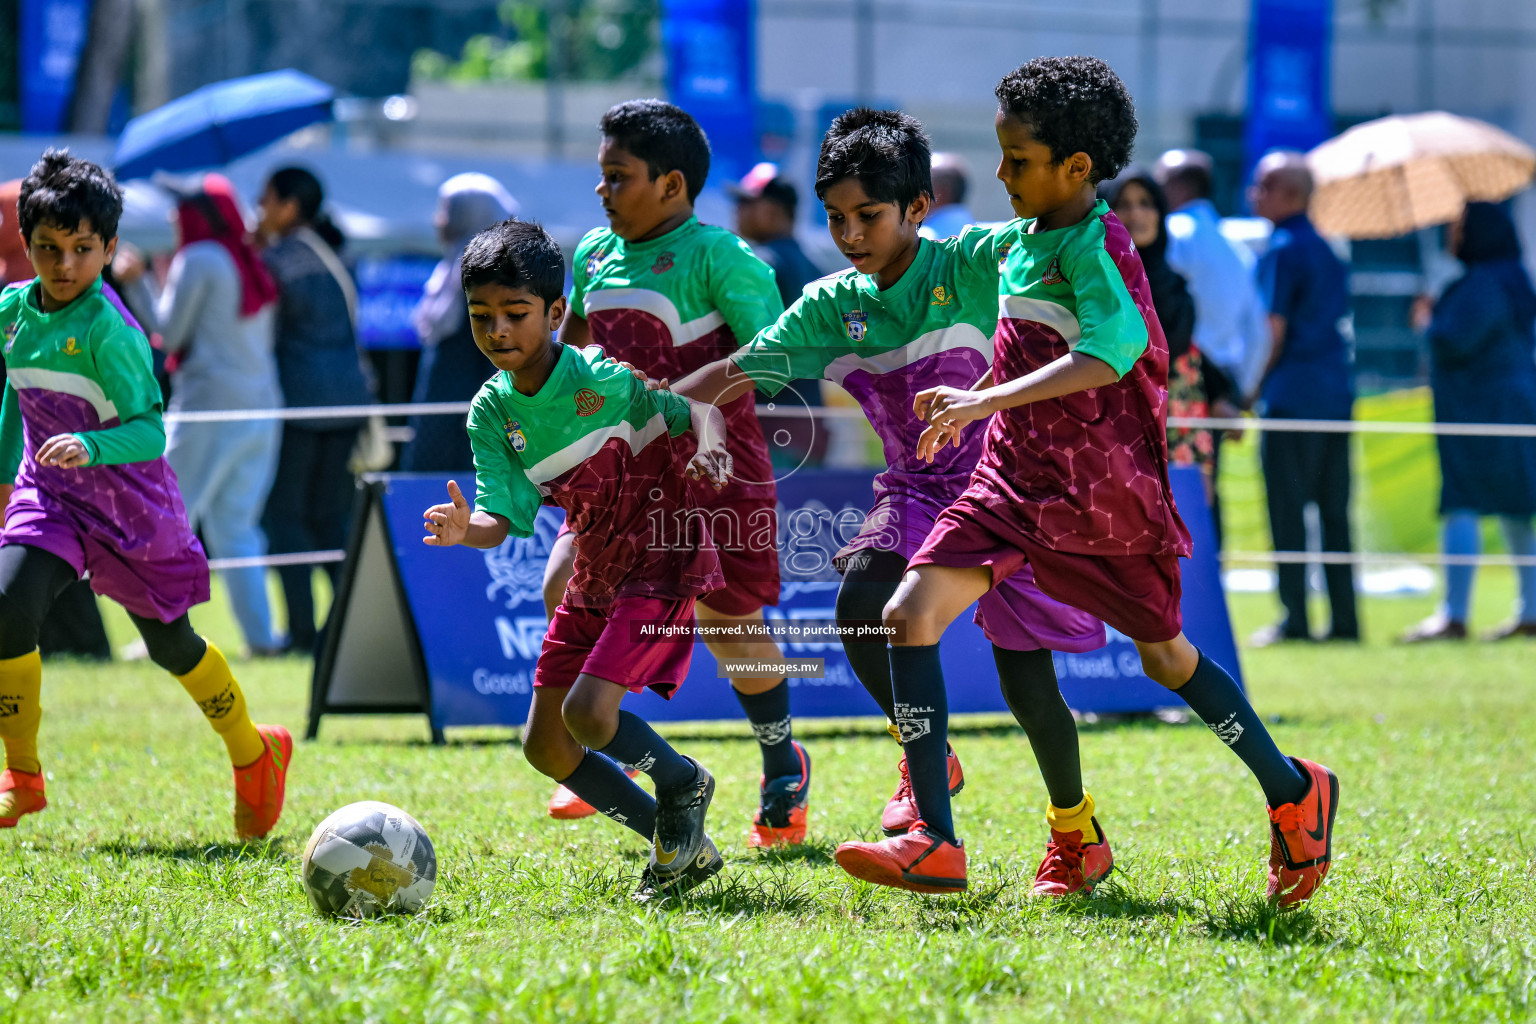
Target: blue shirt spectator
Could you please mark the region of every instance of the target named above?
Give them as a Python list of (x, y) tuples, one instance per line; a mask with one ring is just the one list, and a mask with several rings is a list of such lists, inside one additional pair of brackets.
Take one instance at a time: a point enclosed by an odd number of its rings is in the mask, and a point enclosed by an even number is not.
[(1348, 270), (1302, 212), (1277, 222), (1269, 249), (1258, 261), (1258, 280), (1261, 297), (1270, 315), (1284, 320), (1284, 330), (1261, 389), (1264, 415), (1314, 419), (1350, 419), (1353, 399), (1350, 352), (1341, 328), (1348, 314)]

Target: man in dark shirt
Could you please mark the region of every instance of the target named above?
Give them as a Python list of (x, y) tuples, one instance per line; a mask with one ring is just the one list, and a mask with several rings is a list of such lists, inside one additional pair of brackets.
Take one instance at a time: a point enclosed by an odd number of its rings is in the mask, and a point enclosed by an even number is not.
[[(1276, 151), (1258, 162), (1249, 198), (1254, 212), (1275, 224), (1270, 246), (1257, 267), (1259, 288), (1269, 319), (1273, 350), (1256, 397), (1261, 414), (1269, 418), (1349, 420), (1352, 412), (1351, 356), (1344, 334), (1348, 311), (1348, 269), (1311, 225), (1306, 213), (1313, 183), (1302, 154)], [(1264, 432), (1260, 443), (1274, 550), (1298, 551), (1306, 549), (1304, 509), (1309, 502), (1318, 505), (1323, 552), (1350, 552), (1350, 435), (1343, 433)], [(1306, 603), (1306, 565), (1279, 564), (1279, 596), (1286, 618), (1253, 637), (1255, 644), (1310, 637)], [(1330, 640), (1359, 640), (1352, 564), (1331, 564), (1324, 567), (1331, 608)]]

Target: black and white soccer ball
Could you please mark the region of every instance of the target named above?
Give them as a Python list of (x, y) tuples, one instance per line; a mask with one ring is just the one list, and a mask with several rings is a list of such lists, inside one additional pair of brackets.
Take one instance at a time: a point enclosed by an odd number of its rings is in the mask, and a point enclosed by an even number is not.
[(346, 805), (322, 821), (310, 838), (302, 859), (301, 880), (312, 906), (322, 915), (362, 919), (388, 913), (417, 913), (434, 889), (438, 866), (433, 845), (425, 830), (413, 817), (396, 807), (381, 802), (367, 801)]

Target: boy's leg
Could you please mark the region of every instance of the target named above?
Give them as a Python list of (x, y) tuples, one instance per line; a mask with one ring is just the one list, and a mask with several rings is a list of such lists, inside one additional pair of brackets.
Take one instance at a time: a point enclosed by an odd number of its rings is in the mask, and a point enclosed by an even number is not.
[(0, 774), (0, 828), (13, 827), (21, 816), (45, 809), (46, 801), (37, 744), (40, 721), (41, 658), (37, 646), (38, 626), (59, 593), (78, 577), (69, 562), (47, 551), (23, 545), (0, 546), (0, 737), (5, 747), (5, 769)]
[(573, 738), (563, 719), (562, 708), (570, 689), (535, 687), (523, 738), (524, 754), (531, 765), (543, 774), (558, 781), (587, 804), (650, 841), (654, 834), (656, 801), (641, 788), (610, 758), (584, 747)]
[(221, 651), (194, 631), (186, 614), (169, 623), (129, 613), (144, 640), (149, 656), (157, 665), (174, 675), (201, 709), (210, 725), (225, 743), (234, 772), (236, 797), (234, 810), (236, 834), (243, 839), (263, 838), (275, 825), (283, 808), (287, 772), (292, 758), (293, 742), (287, 729), (279, 725), (254, 725), (249, 715), (244, 694)]

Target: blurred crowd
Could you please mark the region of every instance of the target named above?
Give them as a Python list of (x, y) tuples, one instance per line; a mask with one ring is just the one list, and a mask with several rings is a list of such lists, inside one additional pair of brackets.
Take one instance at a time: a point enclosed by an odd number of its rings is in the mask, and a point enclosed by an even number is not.
[[(175, 253), (149, 255), (122, 244), (107, 278), (152, 340), (170, 413), (370, 405), (379, 398), (373, 368), (357, 340), (357, 295), (344, 239), (327, 215), (324, 184), (303, 167), (286, 167), (271, 173), (250, 215), (228, 180), (216, 174), (160, 183), (177, 198)], [(1301, 154), (1274, 152), (1256, 166), (1249, 205), (1274, 228), (1259, 252), (1224, 235), (1215, 205), (1213, 160), (1197, 150), (1176, 150), (1101, 185), (1100, 196), (1126, 226), (1141, 254), (1169, 348), (1169, 415), (1234, 419), (1249, 410), (1272, 419), (1349, 420), (1353, 412), (1348, 268), (1307, 219), (1312, 180)], [(318, 416), (308, 419), (171, 422), (166, 451), (210, 558), (258, 561), (262, 556), (345, 549), (357, 473), (368, 471), (461, 472), (473, 465), (460, 417), (413, 416), (403, 448), (395, 452), (381, 417)], [(1428, 336), (1437, 420), (1536, 423), (1536, 301), (1509, 215), (1497, 206), (1473, 203), (1446, 235), (1466, 273), (1437, 297), (1420, 302), (1417, 325)], [(518, 212), (518, 204), (496, 179), (461, 173), (440, 185), (435, 223), (442, 252), (412, 317), (422, 347), (411, 398), (418, 402), (466, 402), (488, 374), (472, 338), (459, 283), (459, 257), (473, 234)], [(1441, 437), (1445, 552), (1477, 554), (1482, 516), (1498, 516), (1511, 552), (1536, 557), (1536, 440)], [(1265, 430), (1259, 445), (1273, 545), (1278, 552), (1308, 548), (1307, 506), (1317, 509), (1313, 541), (1324, 553), (1351, 553), (1349, 433)], [(736, 206), (735, 229), (775, 271), (786, 306), (823, 272), (796, 242), (798, 191), (767, 162), (726, 187)], [(275, 627), (264, 565), (222, 569), (223, 580), (250, 656), (314, 651), (320, 639), (311, 564), (279, 566), (286, 630)], [(44, 631), (44, 652), (111, 656), (93, 596), (83, 582), (61, 599)], [(1220, 546), (1222, 444), (1242, 434), (1182, 426), (1168, 429), (1170, 460), (1200, 467)], [(958, 158), (939, 152), (933, 161), (934, 209), (923, 233), (946, 238), (974, 220), (965, 203), (971, 172)], [(1280, 619), (1252, 639), (1255, 644), (1311, 639), (1306, 566), (1291, 561), (1277, 566)], [(778, 460), (816, 464), (837, 434), (800, 415), (763, 418)], [(1474, 567), (1448, 567), (1446, 604), (1404, 640), (1465, 638)], [(1352, 565), (1339, 559), (1323, 567), (1330, 612), (1327, 640), (1360, 638)], [(14, 221), (17, 183), (0, 185), (0, 277), (9, 282), (33, 276)], [(1522, 568), (1516, 613), (1498, 635), (1536, 635), (1536, 567)], [(822, 382), (800, 380), (791, 386), (803, 404), (822, 405)], [(322, 565), (335, 584), (339, 563)]]

